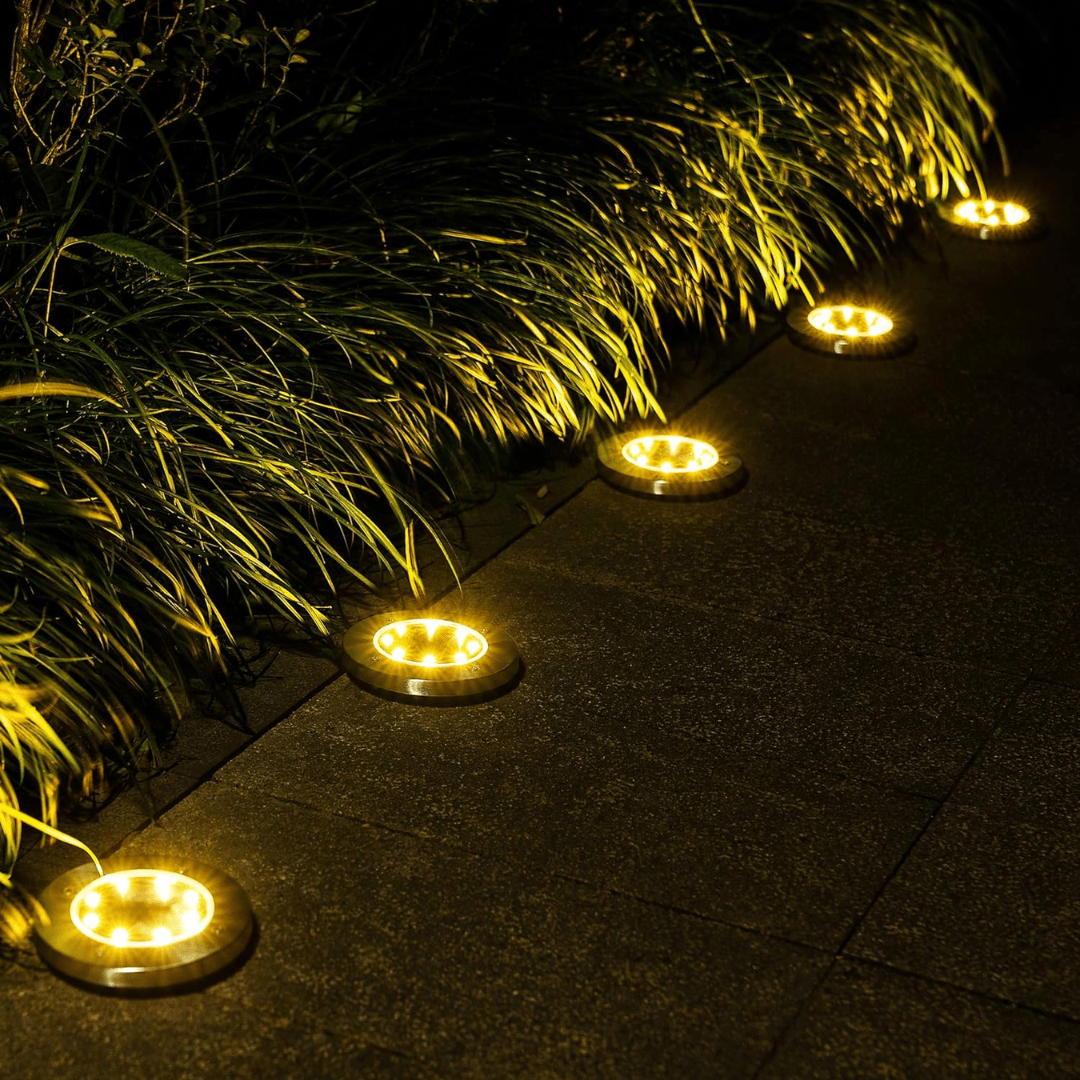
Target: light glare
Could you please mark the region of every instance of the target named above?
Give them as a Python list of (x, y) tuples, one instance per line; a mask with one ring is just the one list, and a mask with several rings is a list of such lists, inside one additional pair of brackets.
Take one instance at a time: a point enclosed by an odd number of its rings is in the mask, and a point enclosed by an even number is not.
[(719, 460), (719, 453), (710, 444), (694, 439), (677, 435), (658, 438), (648, 437), (632, 440), (622, 447), (622, 457), (631, 464), (645, 470), (667, 474), (693, 472), (715, 466)]
[(441, 619), (411, 619), (382, 627), (375, 631), (372, 643), (379, 654), (397, 663), (426, 667), (449, 667), (477, 660), (487, 652), (488, 644), (484, 634), (465, 625)]
[(1030, 219), (1030, 212), (1022, 206), (1011, 202), (999, 203), (992, 199), (980, 200), (966, 200), (957, 204), (953, 211), (955, 216), (968, 224), (993, 228), (999, 227), (1003, 220), (1006, 225), (1012, 227), (1025, 223)]
[(870, 308), (844, 305), (839, 307), (824, 306), (812, 309), (807, 316), (810, 325), (822, 333), (850, 338), (869, 337), (879, 337), (893, 329), (893, 322), (889, 317)]
[(96, 879), (77, 894), (70, 904), (70, 917), (73, 924), (82, 934), (102, 944), (138, 948), (186, 939), (202, 931), (213, 917), (214, 901), (209, 891), (199, 882), (182, 874), (161, 870), (138, 869), (115, 872)]

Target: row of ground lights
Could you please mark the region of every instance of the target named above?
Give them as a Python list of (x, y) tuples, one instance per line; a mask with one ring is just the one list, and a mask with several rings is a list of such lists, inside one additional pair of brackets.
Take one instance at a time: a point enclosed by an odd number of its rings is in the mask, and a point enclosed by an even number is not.
[[(212, 867), (192, 860), (162, 859), (152, 869), (113, 859), (108, 874), (86, 865), (58, 877), (40, 897), (46, 916), (36, 927), (37, 947), (44, 960), (61, 973), (85, 983), (125, 989), (157, 989), (188, 984), (219, 972), (242, 953), (252, 934), (253, 916), (247, 897), (234, 880)], [(396, 698), (440, 704), (474, 700), (506, 690), (520, 672), (520, 656), (508, 633), (402, 611), (368, 618), (350, 629), (343, 642), (345, 669), (367, 688)], [(599, 446), (598, 474), (612, 485), (642, 495), (665, 498), (712, 498), (735, 492), (746, 478), (740, 458), (687, 434), (646, 430), (613, 436)], [(787, 319), (792, 340), (806, 348), (835, 354), (893, 356), (913, 346), (914, 337), (902, 321), (881, 311), (843, 301), (796, 308)], [(1033, 239), (1045, 226), (1037, 213), (1015, 203), (968, 199), (937, 210), (945, 223), (963, 235), (982, 240)]]

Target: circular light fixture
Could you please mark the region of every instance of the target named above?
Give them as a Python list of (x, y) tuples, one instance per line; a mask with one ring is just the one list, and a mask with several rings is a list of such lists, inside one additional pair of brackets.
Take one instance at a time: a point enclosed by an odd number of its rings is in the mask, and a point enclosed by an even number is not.
[(253, 915), (245, 893), (233, 879), (211, 866), (190, 860), (166, 858), (146, 867), (127, 860), (110, 860), (108, 872), (100, 876), (93, 865), (83, 865), (55, 879), (39, 897), (48, 919), (36, 927), (36, 944), (41, 957), (57, 971), (82, 982), (122, 989), (158, 989), (193, 982), (219, 971), (242, 952), (252, 933)]
[(969, 198), (946, 204), (936, 204), (939, 215), (955, 231), (972, 238), (983, 240), (1006, 241), (1035, 239), (1045, 230), (1045, 224), (1041, 215), (1035, 211), (1018, 203), (991, 199), (973, 199)]
[(794, 343), (805, 349), (837, 355), (884, 357), (898, 355), (910, 349), (916, 340), (901, 321), (874, 308), (845, 302), (836, 304), (796, 305), (789, 314), (787, 319), (789, 334)]
[(435, 703), (487, 695), (505, 687), (517, 674), (520, 664), (519, 651), (510, 636), (501, 630), (478, 629), (450, 620), (417, 616), (413, 613), (400, 611), (366, 618), (349, 629), (343, 641), (344, 665), (349, 673), (369, 688), (392, 696)]
[(597, 455), (598, 472), (604, 480), (617, 487), (637, 493), (660, 497), (697, 498), (711, 497), (735, 491), (745, 478), (741, 458), (724, 453), (705, 441), (667, 432), (643, 431), (611, 436), (600, 444)]

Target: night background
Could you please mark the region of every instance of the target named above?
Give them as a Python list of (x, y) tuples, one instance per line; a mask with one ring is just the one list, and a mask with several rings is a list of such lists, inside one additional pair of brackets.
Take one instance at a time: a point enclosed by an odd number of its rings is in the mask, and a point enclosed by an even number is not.
[[(1072, 54), (1077, 20), (1043, 4), (811, 0), (751, 4), (377, 0), (353, 4), (27, 2), (3, 29), (0, 113), (0, 1040), (11, 1077), (108, 1076), (123, 1068), (170, 1076), (1065, 1076), (1080, 1073), (1080, 809), (1075, 730), (1080, 698), (1080, 376), (1075, 285), (1077, 117)], [(144, 923), (101, 937), (94, 857), (107, 873), (145, 865)], [(192, 913), (170, 908), (164, 872), (178, 869)]]

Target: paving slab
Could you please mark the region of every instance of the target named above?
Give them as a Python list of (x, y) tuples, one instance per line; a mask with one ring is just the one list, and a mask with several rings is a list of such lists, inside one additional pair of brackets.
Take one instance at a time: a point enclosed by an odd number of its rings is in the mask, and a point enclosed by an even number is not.
[(1071, 1022), (872, 965), (840, 959), (816, 991), (807, 1008), (783, 1040), (776, 1055), (759, 1074), (762, 1080), (789, 1078), (834, 1078), (963, 1077), (975, 1080), (1026, 1080), (1037, 1076), (1066, 1078), (1080, 1075), (1080, 1028)]
[[(547, 524), (473, 582), (468, 597), (500, 597), (513, 590), (529, 599), (513, 613), (512, 632), (521, 639), (538, 683), (591, 693), (591, 711), (604, 715), (624, 698), (641, 704), (643, 726), (700, 740), (729, 753), (759, 753), (785, 762), (938, 798), (948, 791), (1019, 685), (1017, 677), (924, 658), (779, 621), (722, 610), (707, 580), (738, 576), (721, 569), (728, 557), (722, 544), (710, 549), (710, 557), (679, 563), (649, 541), (670, 534), (665, 528), (664, 512), (679, 508), (624, 507), (621, 527), (608, 528), (609, 493), (589, 489), (561, 520)], [(566, 560), (554, 556), (574, 534), (576, 555), (587, 547), (597, 558)], [(616, 569), (602, 571), (602, 550), (583, 538), (604, 534)], [(766, 555), (754, 576), (767, 584), (781, 575)], [(579, 611), (580, 639), (564, 624), (567, 611)], [(575, 640), (587, 641), (589, 653), (570, 660)], [(634, 544), (640, 553), (637, 560), (618, 557)]]
[(1080, 833), (1080, 689), (1036, 682), (1028, 683), (951, 797), (954, 802), (981, 810), (995, 819), (1017, 821), (1061, 831)]
[(1000, 818), (969, 806), (946, 804), (871, 910), (845, 951), (856, 956), (1080, 1021), (1080, 853), (1074, 832)]
[(938, 540), (980, 554), (1043, 563), (1060, 578), (1062, 570), (1073, 572), (1079, 545), (1072, 528), (1080, 519), (1080, 444), (1069, 435), (1080, 426), (1080, 399), (1053, 386), (970, 376), (892, 360), (875, 361), (834, 358), (806, 352), (785, 341), (777, 342), (691, 411), (687, 419), (694, 429), (728, 440), (749, 466), (754, 501), (764, 506), (856, 528), (891, 531), (899, 536)]
[(308, 697), (316, 693), (339, 674), (341, 668), (325, 643), (320, 649), (271, 646), (265, 653), (259, 652), (247, 658), (247, 676), (241, 684), (233, 688), (235, 698), (220, 701), (214, 710), (204, 708), (180, 725), (175, 738), (163, 751), (163, 767), (173, 774), (197, 781), (206, 777), (228, 757), (238, 752)]
[(626, 708), (593, 725), (592, 710), (566, 712), (553, 732), (523, 694), (521, 708), (506, 712), (494, 703), (465, 710), (430, 710), (389, 702), (372, 711), (363, 692), (342, 681), (221, 771), (219, 779), (251, 791), (273, 790), (277, 795), (366, 822), (435, 839), (463, 850), (514, 860), (659, 903), (826, 948), (837, 945), (929, 817), (933, 804), (924, 798), (878, 791), (862, 784), (753, 759), (727, 761), (683, 740), (664, 740), (627, 726), (632, 712)]
[(1060, 684), (1080, 689), (1080, 610), (1069, 627), (1059, 640), (1057, 647), (1051, 651), (1045, 662), (1043, 673), (1048, 680)]
[[(662, 602), (668, 597), (692, 596), (696, 601), (904, 648), (917, 653), (1024, 673), (1044, 670), (1074, 621), (1080, 594), (1080, 564), (1058, 555), (1041, 559), (1002, 549), (988, 555), (937, 539), (791, 513), (761, 495), (753, 479), (744, 491), (720, 503), (657, 505), (594, 483), (544, 527), (575, 540), (572, 555), (553, 540), (545, 544), (526, 536), (512, 549), (512, 557), (550, 573), (567, 572), (635, 590)], [(1073, 545), (1071, 530), (1063, 524), (1049, 531), (1058, 546)]]

